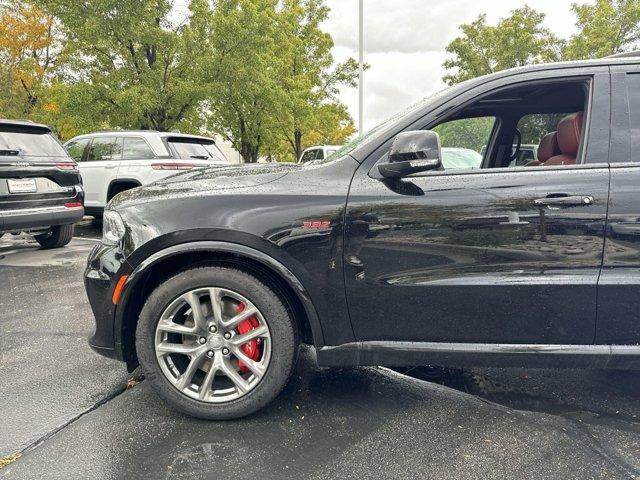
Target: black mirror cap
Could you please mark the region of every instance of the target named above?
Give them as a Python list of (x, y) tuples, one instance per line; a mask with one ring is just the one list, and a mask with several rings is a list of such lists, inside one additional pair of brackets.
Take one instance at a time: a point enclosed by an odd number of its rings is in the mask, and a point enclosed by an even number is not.
[(437, 133), (429, 130), (419, 130), (403, 132), (397, 135), (394, 140), (389, 155), (389, 163), (417, 160), (430, 160), (441, 161), (441, 152), (439, 136)]
[(383, 163), (378, 164), (378, 171), (383, 177), (390, 178), (400, 178), (408, 176), (412, 174), (430, 170), (436, 170), (442, 167), (440, 144), (438, 133), (427, 130), (421, 130), (419, 131), (409, 131), (398, 134), (395, 138), (390, 151), (388, 161)]

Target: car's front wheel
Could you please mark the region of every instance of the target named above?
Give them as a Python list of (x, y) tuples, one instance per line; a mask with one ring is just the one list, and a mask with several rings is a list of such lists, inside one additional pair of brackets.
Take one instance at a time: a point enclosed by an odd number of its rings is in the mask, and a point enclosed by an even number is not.
[(74, 224), (70, 224), (51, 227), (48, 232), (35, 236), (36, 241), (45, 249), (58, 248), (64, 246), (70, 242), (73, 236), (74, 230)]
[(151, 293), (141, 312), (136, 332), (136, 347), (139, 361), (147, 379), (159, 395), (174, 408), (196, 417), (221, 420), (238, 418), (253, 413), (266, 405), (276, 397), (288, 381), (296, 361), (298, 344), (296, 324), (277, 293), (253, 276), (238, 269), (222, 267), (198, 267), (179, 273), (162, 284)]

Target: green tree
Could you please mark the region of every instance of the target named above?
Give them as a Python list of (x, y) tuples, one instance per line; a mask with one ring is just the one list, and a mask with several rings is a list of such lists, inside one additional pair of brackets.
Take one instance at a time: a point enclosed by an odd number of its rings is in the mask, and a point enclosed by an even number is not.
[(513, 11), (509, 17), (502, 19), (494, 26), (487, 24), (486, 15), (480, 15), (473, 23), (460, 25), (462, 35), (451, 42), (445, 50), (454, 57), (445, 61), (444, 66), (449, 72), (442, 80), (451, 85), (472, 78), (510, 68), (541, 62), (557, 61), (560, 57), (563, 41), (542, 25), (546, 15), (526, 6)]
[(88, 0), (81, 2), (70, 2), (66, 0), (37, 0), (41, 7), (60, 21), (67, 40), (66, 46), (71, 55), (63, 80), (69, 85), (69, 91), (59, 96), (68, 102), (61, 107), (81, 125), (97, 127), (104, 126), (166, 130), (177, 128), (192, 130), (196, 128), (195, 118), (199, 104), (205, 92), (195, 78), (193, 70), (193, 57), (199, 52), (198, 43), (192, 36), (184, 35), (184, 25), (173, 26), (170, 20), (171, 2), (167, 0)]
[(329, 11), (322, 0), (284, 0), (279, 19), (290, 47), (286, 51), (288, 55), (285, 60), (285, 75), (282, 79), (282, 86), (285, 94), (283, 114), (276, 117), (281, 134), (292, 151), (288, 157), (299, 158), (303, 150), (320, 139), (324, 140), (331, 139), (335, 141), (346, 131), (350, 131), (349, 125), (353, 125), (352, 119), (337, 99), (338, 88), (342, 85), (356, 86), (358, 64), (352, 58), (335, 66), (332, 53), (333, 41), (329, 34), (321, 30), (320, 25), (327, 17)]
[(28, 117), (36, 114), (46, 107), (42, 97), (51, 79), (55, 66), (55, 62), (60, 49), (59, 40), (56, 35), (56, 26), (54, 20), (40, 9), (28, 3), (12, 0), (0, 5), (0, 110), (5, 117)]
[(194, 0), (191, 4), (193, 13), (190, 27), (198, 37), (207, 39), (205, 60), (200, 66), (203, 83), (210, 87), (204, 110), (207, 114), (209, 128), (220, 133), (232, 143), (246, 162), (255, 162), (263, 153), (279, 159), (296, 159), (308, 143), (305, 137), (314, 132), (321, 132), (320, 138), (340, 136), (338, 132), (349, 131), (348, 125), (353, 123), (346, 109), (336, 98), (339, 85), (353, 85), (356, 68), (353, 60), (335, 66), (331, 52), (333, 45), (331, 37), (320, 29), (320, 23), (327, 17), (327, 9), (320, 0), (219, 0), (212, 9), (205, 0)]
[(563, 57), (569, 60), (598, 58), (630, 50), (636, 49), (640, 38), (640, 0), (597, 0), (595, 4), (573, 4), (572, 9), (576, 16), (576, 25), (580, 31), (572, 36), (563, 52)]
[[(306, 148), (316, 145), (339, 145), (347, 143), (357, 130), (344, 104), (335, 102), (321, 105), (312, 112), (314, 122), (305, 122), (305, 128), (301, 145), (302, 151)], [(265, 146), (265, 153), (270, 157), (279, 161), (295, 162), (299, 159), (301, 152), (297, 153), (293, 147), (291, 138), (284, 134), (273, 138), (275, 143)]]
[(206, 0), (194, 0), (191, 4), (192, 11), (191, 28), (193, 33), (206, 39), (201, 48), (205, 54), (198, 66), (202, 83), (207, 85), (206, 101), (203, 107), (209, 129), (219, 133), (231, 142), (240, 153), (245, 162), (256, 162), (264, 145), (274, 136), (274, 118), (283, 112), (283, 100), (284, 96), (281, 79), (285, 75), (284, 60), (290, 47), (278, 22), (278, 0), (219, 0), (212, 10)]

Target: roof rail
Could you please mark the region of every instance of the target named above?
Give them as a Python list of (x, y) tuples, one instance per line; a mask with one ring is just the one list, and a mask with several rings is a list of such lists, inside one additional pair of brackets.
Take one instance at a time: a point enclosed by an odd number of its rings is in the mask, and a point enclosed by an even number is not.
[(624, 52), (611, 55), (604, 57), (607, 58), (625, 58), (636, 57), (640, 57), (640, 51), (631, 51), (629, 52)]

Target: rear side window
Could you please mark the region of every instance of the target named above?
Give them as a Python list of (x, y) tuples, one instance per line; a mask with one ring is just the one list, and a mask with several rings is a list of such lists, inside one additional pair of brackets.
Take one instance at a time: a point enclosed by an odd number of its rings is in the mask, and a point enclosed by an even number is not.
[(145, 140), (140, 137), (124, 137), (122, 156), (123, 160), (132, 159), (150, 159), (155, 157), (153, 152)]
[(300, 163), (305, 163), (316, 159), (317, 155), (317, 151), (318, 150), (315, 149), (311, 150), (307, 150), (302, 156), (300, 160)]
[(119, 160), (121, 158), (122, 148), (122, 140), (115, 137), (98, 137), (93, 139), (87, 158), (87, 161)]
[(77, 163), (83, 160), (84, 153), (86, 148), (90, 141), (91, 140), (86, 138), (70, 142), (66, 146), (67, 151), (70, 157), (74, 159)]
[(18, 129), (14, 130), (4, 129), (0, 131), (0, 151), (4, 155), (29, 156), (43, 156), (66, 157), (66, 152), (60, 143), (55, 139), (51, 133), (41, 130)]
[(185, 159), (197, 159), (227, 162), (228, 161), (214, 143), (203, 140), (186, 138), (169, 138), (167, 142), (174, 154), (176, 158)]

